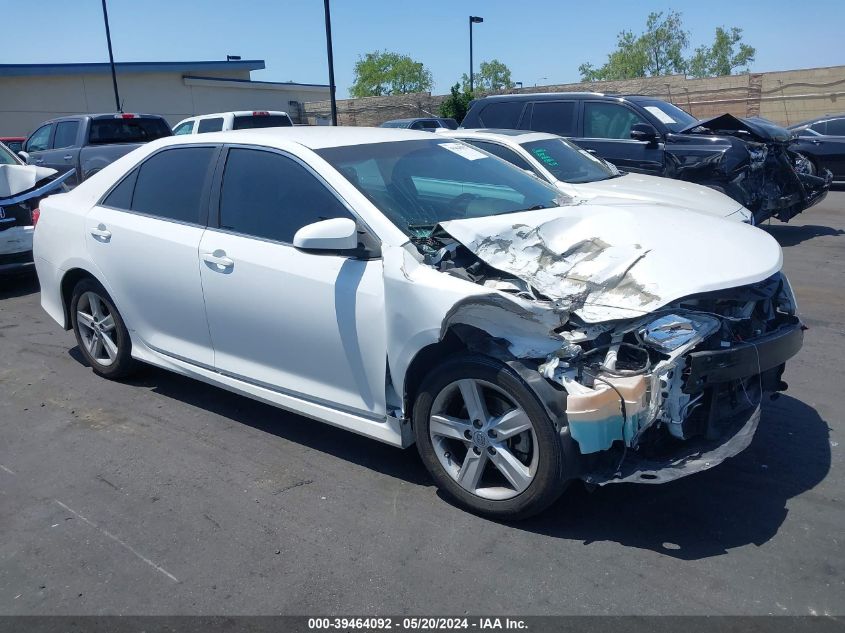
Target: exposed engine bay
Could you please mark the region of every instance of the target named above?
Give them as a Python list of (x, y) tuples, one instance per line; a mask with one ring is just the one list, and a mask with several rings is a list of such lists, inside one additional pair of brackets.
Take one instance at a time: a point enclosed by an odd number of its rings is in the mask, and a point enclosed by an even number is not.
[[(542, 376), (563, 392), (568, 431), (584, 460), (583, 479), (599, 484), (621, 481), (661, 482), (713, 466), (746, 447), (754, 434), (764, 393), (787, 389), (781, 378), (787, 360), (801, 348), (804, 328), (796, 314), (796, 302), (787, 279), (778, 271), (754, 283), (676, 298), (668, 302), (634, 273), (653, 251), (640, 244), (608, 244), (599, 240), (583, 240), (561, 250), (553, 248), (552, 221), (529, 229), (515, 221), (512, 231), (472, 241), (460, 221), (444, 223), (429, 236), (413, 240), (427, 265), (497, 292), (452, 312), (448, 324), (463, 323), (504, 341), (513, 358), (528, 359)], [(536, 256), (520, 258), (516, 254), (529, 252)]]

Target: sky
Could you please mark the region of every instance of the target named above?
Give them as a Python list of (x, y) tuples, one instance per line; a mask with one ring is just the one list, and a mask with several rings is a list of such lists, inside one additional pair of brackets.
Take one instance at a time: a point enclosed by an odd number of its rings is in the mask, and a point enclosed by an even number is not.
[[(353, 66), (359, 56), (378, 49), (404, 53), (425, 64), (433, 73), (435, 93), (445, 93), (469, 68), (468, 15), (482, 16), (485, 22), (474, 26), (474, 63), (496, 58), (510, 66), (513, 80), (528, 86), (578, 81), (578, 66), (588, 60), (600, 66), (614, 46), (617, 33), (625, 28), (640, 32), (650, 11), (680, 10), (693, 46), (711, 42), (716, 26), (744, 28), (744, 41), (757, 48), (757, 58), (751, 69), (758, 72), (845, 64), (842, 27), (845, 22), (845, 1), (818, 0), (802, 5), (792, 0), (667, 2), (608, 0), (577, 2), (562, 0), (431, 0), (420, 3), (397, 0), (331, 0), (335, 71), (338, 98), (346, 97), (353, 80)], [(252, 73), (253, 80), (328, 83), (323, 0), (107, 0), (115, 61), (181, 61), (222, 60), (228, 54), (266, 61), (266, 69)], [(108, 61), (100, 0), (0, 0), (0, 23), (6, 39), (0, 55), (0, 63), (56, 63)]]

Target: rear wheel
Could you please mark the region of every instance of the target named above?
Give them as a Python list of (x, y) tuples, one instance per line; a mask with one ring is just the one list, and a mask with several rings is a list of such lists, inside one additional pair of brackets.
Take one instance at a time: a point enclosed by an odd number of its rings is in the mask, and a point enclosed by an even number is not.
[(463, 506), (475, 512), (503, 519), (523, 518), (541, 511), (558, 497), (565, 488), (563, 455), (558, 435), (544, 408), (535, 395), (509, 367), (495, 360), (479, 356), (465, 356), (450, 361), (432, 371), (423, 382), (413, 412), (417, 446), (424, 463), (440, 487)]
[(134, 365), (131, 355), (131, 343), (128, 332), (120, 315), (113, 302), (101, 284), (91, 278), (81, 280), (73, 289), (71, 304), (71, 318), (74, 331), (80, 349), (95, 373), (106, 378), (115, 379), (123, 377), (130, 373)]

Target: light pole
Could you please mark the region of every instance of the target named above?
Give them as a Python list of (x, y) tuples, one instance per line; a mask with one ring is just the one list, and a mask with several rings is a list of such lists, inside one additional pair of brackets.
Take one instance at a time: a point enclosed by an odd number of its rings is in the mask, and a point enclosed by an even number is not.
[(469, 31), (470, 53), (470, 62), (469, 85), (470, 92), (473, 92), (474, 85), (473, 78), (473, 23), (483, 23), (483, 18), (476, 16), (469, 16)]
[(106, 33), (107, 41), (113, 85), (116, 108), (116, 112), (122, 112), (117, 83), (115, 66), (112, 47), (107, 9), (106, 4), (106, 0), (102, 0), (102, 7)]
[(337, 127), (337, 115), (336, 92), (333, 63), (333, 57), (330, 12), (329, 0), (324, 0), (325, 25), (326, 31), (327, 52), (329, 72), (330, 91), (331, 113), (332, 125)]

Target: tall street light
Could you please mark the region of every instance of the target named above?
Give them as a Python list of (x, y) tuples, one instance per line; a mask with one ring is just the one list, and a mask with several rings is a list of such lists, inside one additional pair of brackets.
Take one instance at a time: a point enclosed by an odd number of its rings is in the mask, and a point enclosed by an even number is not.
[(470, 92), (473, 92), (474, 83), (473, 78), (473, 25), (475, 23), (483, 23), (483, 17), (473, 16), (469, 16), (469, 31), (470, 53), (470, 63), (469, 84)]
[(116, 108), (116, 112), (122, 112), (117, 83), (115, 66), (112, 47), (107, 9), (106, 4), (106, 0), (102, 0), (102, 7), (106, 33), (109, 56), (113, 85)]
[(333, 63), (333, 57), (330, 12), (329, 0), (324, 0), (325, 25), (326, 31), (327, 52), (329, 72), (331, 112), (332, 125), (337, 127), (337, 115), (336, 92)]

